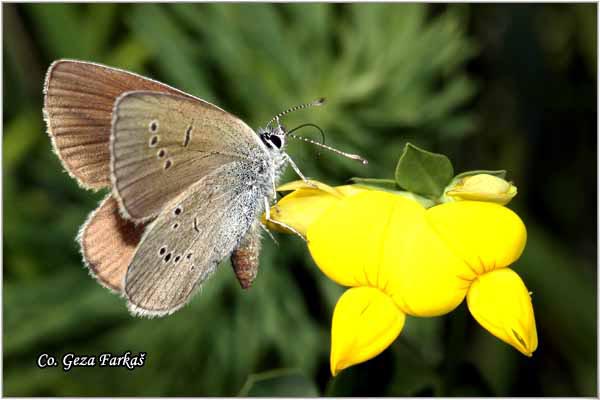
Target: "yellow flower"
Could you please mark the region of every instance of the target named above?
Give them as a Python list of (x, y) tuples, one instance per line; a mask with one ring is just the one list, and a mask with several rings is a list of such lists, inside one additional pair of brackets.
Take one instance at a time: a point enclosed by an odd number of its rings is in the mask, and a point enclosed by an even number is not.
[(517, 188), (509, 182), (493, 175), (487, 174), (476, 174), (459, 179), (456, 183), (452, 184), (445, 194), (453, 200), (471, 200), (491, 202), (497, 203), (503, 205), (507, 204), (517, 193)]
[[(327, 186), (317, 189), (301, 188), (297, 190), (312, 190), (310, 206), (301, 207), (307, 196), (290, 194), (279, 202), (282, 221), (306, 233), (310, 252), (320, 269), (331, 279), (342, 285), (351, 287), (339, 300), (335, 308), (332, 325), (331, 371), (334, 375), (343, 369), (371, 358), (384, 351), (402, 331), (406, 314), (421, 317), (437, 316), (453, 311), (467, 295), (470, 312), (481, 325), (497, 337), (529, 356), (537, 348), (537, 336), (530, 297), (519, 276), (507, 267), (518, 259), (525, 246), (526, 230), (520, 218), (511, 210), (494, 203), (468, 201), (452, 202), (426, 209), (416, 202), (398, 195), (377, 190), (342, 191)], [(296, 220), (302, 220), (304, 225), (293, 225)]]

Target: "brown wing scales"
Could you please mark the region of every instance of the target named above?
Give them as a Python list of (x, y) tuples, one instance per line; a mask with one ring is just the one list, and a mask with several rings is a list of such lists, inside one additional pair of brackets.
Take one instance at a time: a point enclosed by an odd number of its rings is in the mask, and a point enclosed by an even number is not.
[(133, 258), (135, 251), (141, 239), (145, 226), (135, 224), (122, 218), (119, 213), (117, 201), (109, 194), (101, 203), (98, 208), (91, 213), (86, 222), (82, 227), (78, 237), (84, 261), (90, 272), (102, 285), (118, 292), (122, 292), (125, 274), (129, 265)]

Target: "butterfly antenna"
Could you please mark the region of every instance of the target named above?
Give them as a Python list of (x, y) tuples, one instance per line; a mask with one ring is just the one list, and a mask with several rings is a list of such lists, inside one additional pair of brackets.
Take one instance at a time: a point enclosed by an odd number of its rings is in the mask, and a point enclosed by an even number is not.
[(308, 126), (316, 128), (320, 133), (322, 138), (322, 144), (325, 144), (325, 135), (323, 131), (318, 125), (310, 123), (305, 123), (291, 130), (286, 132), (286, 135), (289, 135), (294, 132), (300, 129)]
[(325, 98), (320, 98), (312, 102), (299, 105), (292, 107), (287, 110), (281, 112), (275, 116), (268, 122), (267, 127), (271, 125), (273, 122), (277, 121), (279, 125), (279, 118), (291, 112), (295, 111), (309, 107), (316, 106), (320, 106), (324, 104), (325, 102)]
[(287, 136), (310, 143), (317, 146), (324, 148), (342, 156), (361, 162), (363, 164), (368, 164), (368, 161), (362, 157), (358, 155), (346, 153), (327, 145), (316, 142), (308, 138), (294, 135), (288, 132)]

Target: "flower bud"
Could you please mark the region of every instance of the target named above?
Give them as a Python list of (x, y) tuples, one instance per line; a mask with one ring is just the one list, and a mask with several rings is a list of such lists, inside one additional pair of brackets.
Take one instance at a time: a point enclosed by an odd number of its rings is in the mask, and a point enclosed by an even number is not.
[(517, 193), (517, 188), (509, 182), (496, 176), (488, 174), (477, 174), (462, 178), (454, 182), (450, 185), (445, 194), (452, 199), (457, 201), (462, 200), (468, 200), (492, 202), (502, 205), (507, 204)]

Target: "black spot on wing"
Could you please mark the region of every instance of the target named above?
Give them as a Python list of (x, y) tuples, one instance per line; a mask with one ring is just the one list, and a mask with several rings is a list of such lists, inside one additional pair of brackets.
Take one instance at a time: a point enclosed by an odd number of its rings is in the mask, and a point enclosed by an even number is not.
[(183, 147), (187, 147), (189, 144), (191, 140), (191, 135), (193, 127), (192, 125), (191, 125), (187, 127), (184, 137), (183, 146)]

